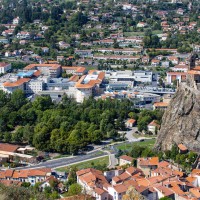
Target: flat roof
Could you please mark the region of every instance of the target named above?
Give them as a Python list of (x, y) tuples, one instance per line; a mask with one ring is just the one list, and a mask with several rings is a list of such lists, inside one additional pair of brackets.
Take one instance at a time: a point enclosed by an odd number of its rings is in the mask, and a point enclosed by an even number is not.
[(35, 70), (29, 70), (31, 71), (23, 72), (23, 71), (18, 73), (17, 76), (22, 77), (30, 77), (34, 74)]

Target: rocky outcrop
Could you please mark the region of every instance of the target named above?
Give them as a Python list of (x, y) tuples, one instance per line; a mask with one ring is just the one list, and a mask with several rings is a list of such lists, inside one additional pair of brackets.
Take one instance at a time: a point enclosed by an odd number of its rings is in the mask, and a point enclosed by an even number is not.
[(193, 150), (200, 153), (200, 91), (190, 85), (193, 84), (188, 80), (187, 84), (183, 82), (179, 87), (176, 93), (170, 103), (167, 110), (165, 112), (163, 117), (160, 131), (159, 131), (157, 140), (155, 145), (155, 149), (160, 150), (170, 150), (174, 143), (178, 144), (183, 143), (189, 150)]

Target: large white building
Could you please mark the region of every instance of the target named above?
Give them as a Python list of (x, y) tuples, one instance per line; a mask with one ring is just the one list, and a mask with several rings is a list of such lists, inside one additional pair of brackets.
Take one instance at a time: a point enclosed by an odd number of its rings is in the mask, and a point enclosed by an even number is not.
[(149, 83), (153, 81), (154, 80), (156, 80), (155, 74), (152, 73), (154, 72), (148, 71), (134, 71), (133, 74), (135, 81), (140, 82), (149, 82)]
[(41, 91), (43, 91), (44, 87), (44, 82), (41, 80), (31, 80), (25, 84), (25, 93), (29, 94), (33, 94), (36, 93), (36, 94)]
[(44, 75), (48, 76), (53, 77), (55, 78), (60, 76), (62, 71), (61, 65), (57, 64), (31, 64), (27, 66), (23, 69), (28, 71), (31, 70), (38, 70)]
[(108, 81), (111, 83), (115, 83), (120, 82), (129, 84), (129, 86), (133, 85), (134, 81), (146, 83), (150, 83), (157, 80), (157, 74), (154, 73), (150, 71), (136, 71), (127, 70), (123, 71), (112, 71), (106, 72), (106, 78), (110, 80)]
[(93, 95), (100, 93), (100, 85), (103, 81), (105, 77), (105, 74), (106, 73), (95, 70), (90, 70), (87, 75), (82, 76), (80, 80), (76, 83), (75, 88), (77, 89), (76, 96), (76, 101), (80, 103), (81, 103), (85, 100), (83, 99), (87, 99)]

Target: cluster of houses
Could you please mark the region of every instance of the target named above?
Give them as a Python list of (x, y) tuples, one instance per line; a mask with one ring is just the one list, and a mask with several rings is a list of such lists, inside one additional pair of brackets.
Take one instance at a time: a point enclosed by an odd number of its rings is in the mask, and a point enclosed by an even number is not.
[[(119, 158), (119, 162), (120, 166), (116, 169), (108, 171), (103, 172), (92, 168), (84, 169), (77, 172), (77, 182), (82, 186), (84, 193), (92, 196), (97, 200), (122, 200), (128, 189), (132, 187), (139, 193), (147, 199), (157, 200), (163, 197), (168, 197), (174, 200), (196, 200), (200, 198), (200, 169), (193, 169), (191, 173), (187, 176), (181, 169), (169, 162), (165, 161), (159, 161), (158, 157), (136, 158), (137, 167), (133, 167), (132, 164), (134, 159), (129, 156), (124, 155)], [(178, 149), (186, 148), (182, 143)]]
[(0, 165), (4, 165), (6, 163), (15, 163), (22, 164), (24, 165), (37, 163), (36, 157), (31, 155), (31, 153), (36, 149), (34, 148), (29, 146), (23, 147), (16, 145), (4, 143), (0, 143)]
[(13, 169), (1, 170), (0, 173), (0, 183), (1, 183), (7, 186), (13, 185), (18, 186), (23, 186), (23, 183), (28, 183), (32, 186), (33, 186), (37, 183), (40, 183), (39, 188), (42, 192), (45, 188), (46, 187), (51, 187), (52, 182), (54, 182), (56, 186), (57, 191), (60, 193), (66, 192), (66, 188), (63, 183), (64, 182), (67, 180), (67, 175), (66, 173), (58, 172), (49, 168), (38, 168), (36, 169), (20, 169), (22, 170)]

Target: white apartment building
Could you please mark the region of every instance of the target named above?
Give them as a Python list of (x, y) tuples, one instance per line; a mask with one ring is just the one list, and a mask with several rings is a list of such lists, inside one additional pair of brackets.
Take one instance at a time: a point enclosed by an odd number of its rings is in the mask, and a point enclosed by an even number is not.
[(134, 71), (133, 74), (135, 81), (140, 82), (152, 82), (153, 78), (153, 72), (149, 71)]
[(0, 62), (0, 74), (3, 74), (9, 71), (10, 69), (11, 71), (11, 64), (10, 63)]
[(41, 80), (32, 80), (28, 82), (27, 81), (25, 88), (25, 93), (29, 94), (33, 94), (37, 93), (36, 94), (41, 91), (43, 91), (44, 86), (44, 82)]

